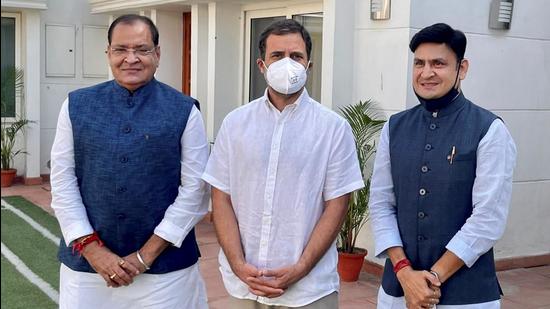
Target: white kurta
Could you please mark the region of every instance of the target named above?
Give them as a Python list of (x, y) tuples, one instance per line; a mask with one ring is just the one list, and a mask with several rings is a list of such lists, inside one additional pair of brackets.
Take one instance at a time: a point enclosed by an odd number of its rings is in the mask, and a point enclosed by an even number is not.
[[(62, 265), (60, 283), (60, 296), (62, 304), (68, 304), (66, 308), (122, 308), (112, 305), (116, 298), (122, 297), (129, 309), (147, 307), (143, 304), (156, 304), (152, 300), (159, 302), (151, 308), (201, 308), (206, 305), (206, 296), (202, 279), (196, 265), (187, 269), (159, 275), (142, 274), (134, 278), (134, 283), (127, 287), (107, 288), (104, 279), (96, 274), (73, 271)], [(163, 219), (153, 233), (179, 248), (183, 241), (192, 228), (201, 220), (208, 211), (208, 185), (201, 179), (208, 157), (208, 144), (202, 118), (198, 110), (193, 107), (181, 138), (181, 183), (175, 202), (166, 209)], [(67, 245), (76, 239), (92, 233), (93, 229), (90, 224), (80, 194), (75, 173), (74, 148), (73, 135), (67, 100), (63, 104), (59, 115), (56, 134), (51, 153), (52, 164), (51, 173), (52, 201), (51, 205), (60, 224), (61, 230)], [(197, 300), (196, 306), (177, 306), (169, 299), (184, 299)], [(74, 297), (90, 299), (89, 305), (80, 301)], [(166, 289), (158, 289), (162, 285)]]
[[(295, 103), (286, 106), (281, 113), (270, 103), (266, 94), (262, 97), (231, 112), (222, 123), (203, 178), (213, 186), (230, 195), (232, 204), (238, 223), (244, 254), (247, 262), (261, 269), (273, 269), (295, 264), (299, 259), (311, 236), (313, 230), (323, 212), (325, 202), (363, 187), (364, 185), (358, 163), (353, 135), (350, 126), (342, 117), (310, 98), (305, 89)], [(334, 243), (309, 274), (288, 288), (282, 296), (274, 298), (259, 297), (249, 292), (248, 286), (234, 274), (222, 250), (219, 256), (220, 268), (225, 286), (231, 296), (243, 299), (252, 299), (264, 304), (296, 307), (306, 305), (339, 289), (339, 278), (336, 270), (337, 260), (337, 251)]]
[[(473, 214), (445, 247), (463, 260), (467, 267), (471, 267), (477, 260), (481, 256), (493, 247), (503, 234), (506, 224), (512, 189), (512, 177), (516, 159), (516, 149), (513, 139), (501, 120), (496, 118), (478, 145), (476, 175), (472, 192)], [(386, 250), (391, 247), (402, 245), (397, 223), (389, 147), (389, 126), (387, 122), (383, 128), (378, 146), (370, 190), (370, 202), (371, 224), (375, 238), (375, 253), (377, 257), (387, 257)], [(396, 298), (385, 293), (381, 286), (378, 297), (378, 308), (385, 309), (398, 309), (405, 308), (404, 297)], [(441, 305), (436, 307), (448, 309), (491, 309), (500, 307), (500, 300), (492, 302), (468, 305)]]

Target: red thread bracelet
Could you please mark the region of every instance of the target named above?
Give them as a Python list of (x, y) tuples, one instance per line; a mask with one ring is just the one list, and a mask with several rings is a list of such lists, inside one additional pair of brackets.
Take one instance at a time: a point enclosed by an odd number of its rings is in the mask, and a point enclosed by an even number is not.
[(406, 258), (403, 259), (397, 262), (393, 268), (394, 273), (396, 274), (402, 269), (408, 266), (411, 266), (411, 262)]
[(79, 256), (81, 256), (83, 251), (86, 246), (95, 241), (97, 242), (100, 247), (103, 246), (103, 243), (95, 230), (93, 234), (87, 236), (81, 240), (77, 242), (75, 241), (72, 246), (72, 250), (73, 256), (75, 251), (79, 252)]

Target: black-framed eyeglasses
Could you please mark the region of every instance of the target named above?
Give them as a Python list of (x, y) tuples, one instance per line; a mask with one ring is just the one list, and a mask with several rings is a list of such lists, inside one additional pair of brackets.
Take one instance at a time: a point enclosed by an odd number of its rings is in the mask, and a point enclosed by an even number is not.
[(119, 47), (110, 47), (111, 54), (117, 57), (125, 57), (129, 55), (130, 53), (134, 53), (137, 56), (141, 56), (145, 57), (150, 55), (154, 53), (156, 48), (156, 46), (150, 49), (144, 48), (133, 49), (129, 48)]

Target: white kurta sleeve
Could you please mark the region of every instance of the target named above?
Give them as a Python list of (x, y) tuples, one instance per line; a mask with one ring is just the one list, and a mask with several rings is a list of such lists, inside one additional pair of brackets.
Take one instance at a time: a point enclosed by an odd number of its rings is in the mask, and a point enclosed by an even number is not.
[(497, 119), (491, 125), (486, 134), (480, 142), (477, 151), (477, 161), (476, 176), (473, 187), (472, 194), (473, 212), (466, 222), (445, 247), (459, 257), (469, 267), (473, 266), (479, 257), (493, 247), (504, 232), (507, 219), (512, 189), (512, 178), (516, 160), (516, 147), (510, 134), (501, 120)]
[(364, 183), (358, 161), (355, 143), (352, 131), (348, 122), (343, 120), (341, 125), (337, 128), (331, 143), (331, 151), (327, 167), (323, 192), (324, 201), (327, 201), (336, 198), (364, 187)]
[(82, 201), (75, 172), (74, 150), (74, 146), (72, 126), (69, 114), (69, 101), (67, 98), (63, 104), (59, 115), (55, 137), (51, 152), (51, 171), (50, 178), (52, 198), (51, 206), (54, 211), (60, 226), (65, 242), (67, 246), (76, 239), (92, 233), (93, 229), (89, 222), (85, 207)]
[(224, 120), (219, 131), (214, 144), (211, 155), (204, 173), (202, 176), (203, 179), (214, 187), (230, 195), (230, 166), (231, 148), (230, 137), (226, 128), (227, 124), (227, 120)]
[(181, 184), (178, 190), (178, 194), (174, 203), (167, 208), (163, 219), (154, 231), (156, 235), (171, 243), (176, 247), (180, 247), (185, 238), (191, 230), (208, 212), (208, 185), (200, 178), (203, 172), (208, 159), (208, 145), (203, 120), (201, 115), (197, 108), (193, 106), (184, 131), (181, 138)]
[(391, 173), (391, 164), (389, 146), (389, 122), (386, 122), (383, 127), (377, 149), (371, 181), (369, 204), (371, 224), (375, 240), (375, 256), (382, 258), (386, 257), (386, 249), (397, 246), (403, 247), (397, 222), (396, 211), (396, 204), (393, 181)]

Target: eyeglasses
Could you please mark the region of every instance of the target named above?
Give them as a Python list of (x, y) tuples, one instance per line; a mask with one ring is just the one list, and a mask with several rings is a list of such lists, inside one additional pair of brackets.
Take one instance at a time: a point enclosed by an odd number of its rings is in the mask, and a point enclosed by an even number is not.
[(116, 48), (110, 47), (111, 53), (113, 55), (117, 57), (127, 57), (130, 53), (134, 53), (137, 56), (141, 56), (145, 57), (150, 55), (154, 53), (156, 47), (154, 47), (150, 49), (141, 48), (137, 49), (131, 49), (127, 48), (117, 47)]

